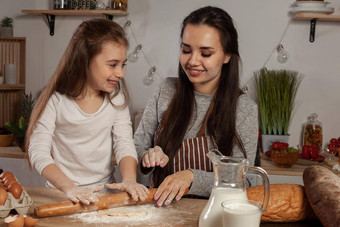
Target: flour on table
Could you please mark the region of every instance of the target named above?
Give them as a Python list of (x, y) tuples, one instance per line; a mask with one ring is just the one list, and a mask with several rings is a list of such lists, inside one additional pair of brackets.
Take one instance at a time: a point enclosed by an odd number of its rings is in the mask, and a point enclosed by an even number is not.
[[(142, 223), (150, 224), (155, 223), (161, 218), (164, 220), (164, 218), (173, 219), (178, 219), (178, 214), (176, 210), (172, 209), (172, 205), (164, 207), (158, 207), (154, 204), (143, 204), (141, 205), (136, 205), (113, 208), (91, 212), (85, 213), (75, 214), (71, 217), (76, 218), (83, 222), (90, 223), (105, 223), (118, 224), (116, 223), (125, 224), (121, 226), (130, 226), (139, 225)], [(181, 215), (189, 214), (192, 212), (181, 211)], [(165, 220), (164, 227), (166, 224)]]
[(121, 223), (128, 222), (130, 226), (135, 222), (136, 225), (140, 223), (141, 221), (156, 220), (159, 216), (162, 211), (153, 204), (148, 204), (144, 205), (140, 205), (128, 206), (113, 208), (91, 212), (71, 215), (74, 217), (84, 222), (93, 223)]

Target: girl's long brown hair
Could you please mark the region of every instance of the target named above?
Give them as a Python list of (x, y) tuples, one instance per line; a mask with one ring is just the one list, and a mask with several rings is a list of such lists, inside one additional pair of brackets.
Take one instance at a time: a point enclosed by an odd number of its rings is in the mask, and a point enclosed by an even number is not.
[[(128, 41), (123, 30), (120, 25), (110, 20), (104, 19), (92, 19), (81, 23), (76, 30), (73, 35), (52, 77), (47, 85), (43, 89), (32, 111), (29, 122), (28, 128), (26, 134), (25, 147), (26, 153), (28, 150), (29, 142), (36, 123), (44, 110), (49, 99), (54, 92), (58, 92), (66, 95), (72, 98), (75, 98), (82, 94), (85, 90), (88, 79), (90, 62), (91, 62), (93, 58), (101, 52), (103, 44), (110, 42), (119, 43), (128, 47)], [(107, 97), (113, 106), (117, 108), (122, 108), (127, 106), (129, 101), (129, 94), (124, 79), (121, 79), (120, 84), (116, 87), (115, 92), (111, 95), (108, 93), (103, 92), (102, 95)], [(120, 92), (121, 89), (125, 98), (125, 102), (120, 106), (115, 106), (110, 100)]]
[[(229, 62), (223, 65), (219, 82), (215, 97), (215, 104), (207, 122), (207, 132), (220, 151), (225, 155), (231, 155), (234, 144), (236, 140), (236, 111), (238, 98), (242, 93), (239, 87), (239, 65), (240, 59), (238, 49), (238, 36), (231, 17), (223, 10), (219, 8), (208, 6), (199, 9), (193, 12), (185, 18), (182, 24), (181, 35), (181, 39), (185, 29), (188, 24), (197, 25), (205, 25), (213, 27), (219, 31), (221, 43), (225, 54), (231, 54), (231, 58)], [(188, 78), (180, 64), (178, 72), (179, 78), (176, 88), (176, 92), (171, 103), (172, 111), (168, 119), (155, 144), (161, 147), (165, 153), (169, 156), (169, 162), (164, 168), (156, 167), (153, 173), (153, 183), (155, 187), (158, 187), (165, 177), (172, 173), (173, 159), (181, 145), (188, 127), (195, 105), (194, 92), (193, 85)]]

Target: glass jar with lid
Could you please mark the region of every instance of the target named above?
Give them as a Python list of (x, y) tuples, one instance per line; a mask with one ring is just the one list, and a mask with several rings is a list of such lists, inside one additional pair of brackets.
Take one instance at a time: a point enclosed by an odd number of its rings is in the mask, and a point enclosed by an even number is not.
[(128, 4), (128, 0), (111, 0), (111, 8), (114, 10), (120, 10), (127, 11)]
[(322, 130), (321, 121), (320, 123), (317, 119), (318, 116), (315, 112), (308, 117), (308, 121), (305, 123), (304, 130), (304, 136), (303, 145), (310, 145), (318, 147), (320, 151), (322, 148), (322, 141), (323, 137)]

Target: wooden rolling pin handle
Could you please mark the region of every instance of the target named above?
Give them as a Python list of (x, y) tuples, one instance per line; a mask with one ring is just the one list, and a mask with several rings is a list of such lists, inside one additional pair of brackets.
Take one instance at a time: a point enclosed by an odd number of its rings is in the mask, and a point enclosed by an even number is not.
[[(135, 201), (131, 198), (129, 194), (125, 192), (124, 193), (110, 194), (104, 195), (99, 197), (97, 202), (86, 205), (79, 203), (73, 203), (72, 201), (68, 201), (51, 204), (47, 204), (36, 207), (34, 210), (36, 217), (40, 218), (56, 216), (62, 215), (66, 215), (78, 213), (94, 211), (129, 205), (149, 203), (153, 201), (154, 194), (158, 189), (149, 189), (149, 193), (147, 198), (143, 201)], [(188, 189), (187, 188), (184, 195), (188, 193)]]

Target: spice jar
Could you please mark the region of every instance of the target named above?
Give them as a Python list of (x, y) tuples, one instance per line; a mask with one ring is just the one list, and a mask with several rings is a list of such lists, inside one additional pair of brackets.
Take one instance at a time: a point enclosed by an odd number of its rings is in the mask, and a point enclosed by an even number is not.
[(128, 0), (111, 0), (111, 8), (115, 10), (121, 10), (126, 11), (128, 6)]
[(318, 147), (320, 151), (322, 148), (322, 132), (321, 121), (320, 123), (317, 119), (318, 116), (315, 112), (308, 117), (308, 121), (305, 123), (304, 130), (304, 136), (303, 145), (310, 145)]

